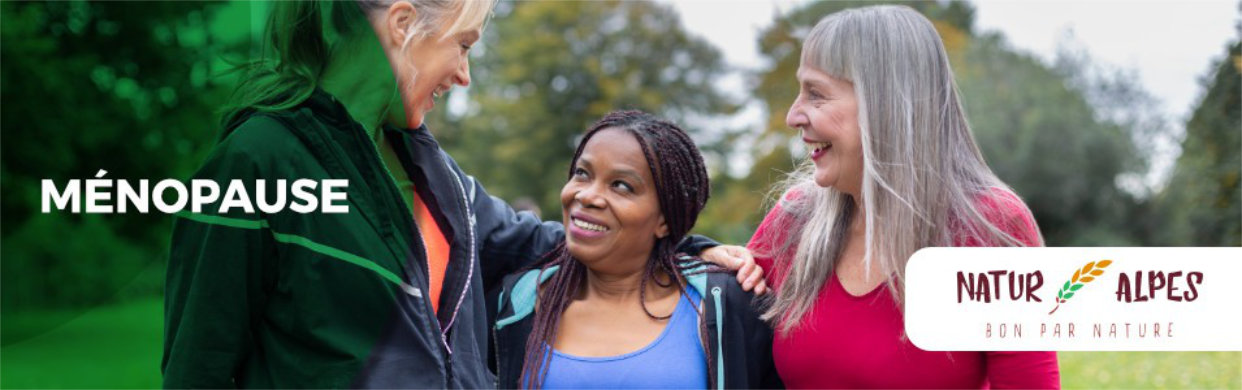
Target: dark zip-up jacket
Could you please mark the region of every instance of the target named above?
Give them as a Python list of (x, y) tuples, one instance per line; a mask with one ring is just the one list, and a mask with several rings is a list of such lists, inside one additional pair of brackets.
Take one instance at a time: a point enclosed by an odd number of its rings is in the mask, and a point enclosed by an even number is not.
[(194, 178), (214, 180), (221, 185), (221, 200), (229, 180), (241, 180), (256, 199), (256, 179), (265, 179), (266, 194), (275, 194), (277, 179), (347, 179), (347, 214), (297, 213), (287, 208), (276, 214), (216, 213), (219, 202), (205, 206), (202, 213), (180, 213), (173, 233), (166, 288), (164, 383), (165, 387), (337, 388), (341, 387), (462, 388), (489, 387), (494, 383), (484, 363), (488, 348), (483, 288), (534, 259), (563, 240), (563, 228), (558, 223), (542, 223), (529, 213), (518, 214), (497, 198), (490, 197), (446, 155), (426, 129), (406, 130), (386, 127), (384, 136), (390, 137), (402, 164), (445, 235), (451, 249), (437, 314), (429, 301), (427, 258), (409, 209), (366, 132), (335, 99), (320, 90), (295, 109), (251, 116), (225, 136)]
[[(427, 256), (409, 208), (363, 127), (331, 96), (318, 90), (309, 99), (291, 110), (250, 115), (228, 131), (194, 178), (215, 180), (221, 186), (220, 200), (226, 199), (229, 180), (242, 180), (253, 203), (259, 203), (255, 180), (262, 179), (269, 200), (277, 191), (277, 180), (347, 179), (347, 213), (296, 213), (289, 209), (276, 213), (217, 212), (220, 201), (205, 206), (200, 213), (180, 213), (174, 228), (166, 284), (164, 355), (162, 365), (165, 387), (339, 388), (344, 387), (418, 388), (486, 388), (494, 385), (494, 377), (486, 367), (488, 323), (484, 288), (498, 285), (504, 275), (526, 266), (564, 239), (560, 223), (543, 223), (529, 213), (515, 213), (504, 201), (490, 196), (447, 155), (425, 128), (410, 130), (385, 127), (401, 163), (447, 239), (451, 250), (437, 313), (429, 300)], [(715, 243), (700, 237), (682, 247), (692, 253)]]
[[(772, 329), (760, 319), (752, 293), (743, 291), (733, 273), (721, 272), (702, 273), (688, 269), (684, 274), (690, 287), (696, 289), (702, 298), (700, 321), (705, 321), (709, 372), (715, 377), (708, 379), (717, 388), (783, 388), (772, 358)], [(526, 341), (532, 329), (538, 287), (557, 271), (557, 266), (543, 271), (535, 269), (506, 276), (498, 300), (498, 319), (494, 324), (496, 355), (491, 363), (496, 370), (499, 388), (518, 388), (523, 364)]]

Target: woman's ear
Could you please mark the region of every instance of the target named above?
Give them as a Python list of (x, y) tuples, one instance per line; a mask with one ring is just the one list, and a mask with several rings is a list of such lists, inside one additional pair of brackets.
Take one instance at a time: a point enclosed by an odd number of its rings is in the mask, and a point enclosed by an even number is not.
[(397, 48), (402, 47), (406, 42), (417, 16), (417, 12), (411, 3), (404, 1), (396, 1), (384, 12), (384, 18), (381, 24), (383, 36), (381, 40), (387, 46)]
[(667, 237), (669, 235), (669, 231), (668, 226), (663, 215), (661, 214), (658, 220), (658, 224), (655, 231), (656, 238), (658, 239)]

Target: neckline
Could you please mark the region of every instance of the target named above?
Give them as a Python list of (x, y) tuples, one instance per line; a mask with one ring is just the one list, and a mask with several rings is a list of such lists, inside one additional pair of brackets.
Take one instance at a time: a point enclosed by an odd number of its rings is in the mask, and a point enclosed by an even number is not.
[(582, 356), (565, 353), (549, 345), (545, 344), (548, 348), (552, 350), (553, 355), (562, 358), (585, 362), (606, 362), (622, 360), (642, 354), (654, 348), (658, 345), (671, 333), (672, 329), (679, 319), (685, 316), (685, 312), (694, 312), (686, 309), (691, 303), (691, 290), (687, 288), (686, 293), (681, 295), (672, 315), (658, 337), (646, 345), (636, 350), (618, 355), (597, 357), (589, 356)]
[(887, 279), (883, 281), (868, 291), (860, 295), (855, 295), (844, 288), (844, 283), (841, 281), (839, 273), (833, 271), (832, 275), (831, 284), (835, 285), (839, 291), (849, 298), (856, 300), (862, 300), (870, 297), (883, 289), (887, 283)]

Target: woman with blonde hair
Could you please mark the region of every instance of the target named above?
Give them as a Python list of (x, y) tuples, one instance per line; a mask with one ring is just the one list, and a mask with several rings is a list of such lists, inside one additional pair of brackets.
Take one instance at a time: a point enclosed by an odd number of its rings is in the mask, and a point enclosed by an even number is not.
[(805, 38), (797, 78), (801, 89), (787, 116), (787, 125), (798, 130), (810, 153), (810, 159), (777, 190), (781, 194), (748, 245), (770, 277), (775, 297), (764, 315), (777, 329), (772, 354), (784, 383), (791, 388), (1004, 388), (1059, 388), (1059, 373), (1054, 352), (929, 352), (918, 349), (904, 336), (902, 304), (905, 263), (917, 249), (935, 246), (1042, 246), (1042, 238), (1027, 206), (987, 166), (968, 125), (944, 46), (930, 20), (905, 6), (873, 6), (837, 12), (822, 19)]

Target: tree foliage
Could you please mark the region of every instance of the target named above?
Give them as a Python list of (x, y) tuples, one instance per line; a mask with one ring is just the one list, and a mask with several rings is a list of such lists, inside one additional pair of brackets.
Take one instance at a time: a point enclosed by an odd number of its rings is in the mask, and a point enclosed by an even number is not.
[(1169, 184), (1156, 202), (1158, 208), (1167, 212), (1167, 223), (1155, 230), (1157, 239), (1164, 245), (1221, 246), (1242, 246), (1242, 149), (1242, 74), (1242, 43), (1234, 43), (1227, 50), (1227, 54), (1203, 81), (1206, 92), (1187, 123), (1181, 155), (1177, 162)]
[(1118, 177), (1140, 171), (1143, 167), (1138, 158), (1140, 153), (1129, 133), (1135, 127), (1127, 127), (1099, 115), (1100, 109), (1087, 100), (1093, 84), (1078, 85), (1070, 82), (1088, 70), (1082, 67), (1051, 68), (1029, 57), (1007, 50), (998, 36), (975, 37), (961, 64), (955, 64), (963, 100), (977, 140), (991, 168), (1027, 201), (1049, 245), (1076, 246), (1140, 245), (1128, 224), (1128, 214), (1135, 197), (1118, 186)]
[(167, 240), (169, 218), (157, 214), (104, 217), (61, 213), (41, 214), (40, 179), (50, 179), (62, 188), (69, 180), (94, 178), (98, 170), (106, 170), (105, 179), (155, 179), (183, 177), (197, 165), (215, 133), (214, 111), (222, 95), (210, 73), (222, 49), (208, 25), (220, 3), (172, 2), (4, 2), (0, 7), (5, 22), (0, 25), (3, 90), (3, 141), (0, 168), (3, 221), (0, 230), (3, 241), (3, 305), (6, 312), (37, 306), (83, 305), (106, 300), (145, 267), (158, 261)]
[(706, 139), (719, 129), (690, 128), (687, 123), (690, 119), (734, 112), (737, 106), (713, 86), (726, 69), (719, 51), (702, 39), (686, 33), (677, 14), (670, 7), (647, 1), (605, 1), (601, 2), (538, 2), (502, 3), (485, 36), (484, 51), (473, 64), (474, 85), (470, 88), (466, 112), (461, 118), (441, 117), (433, 131), (459, 163), (488, 187), (489, 191), (510, 200), (529, 197), (544, 211), (545, 218), (559, 217), (559, 189), (564, 185), (568, 165), (580, 134), (606, 113), (621, 109), (641, 109), (677, 122), (698, 139)]

